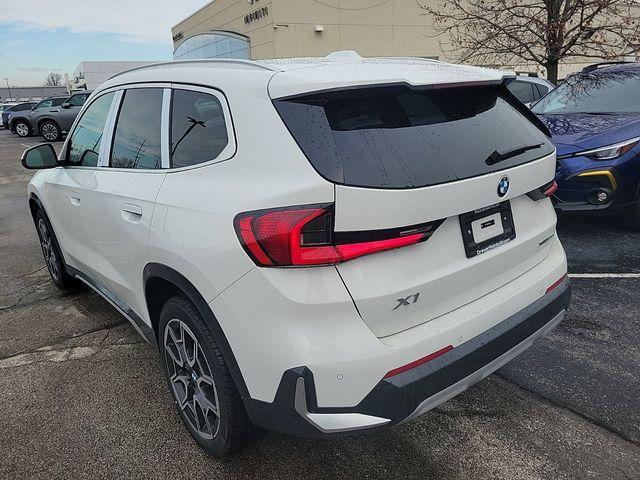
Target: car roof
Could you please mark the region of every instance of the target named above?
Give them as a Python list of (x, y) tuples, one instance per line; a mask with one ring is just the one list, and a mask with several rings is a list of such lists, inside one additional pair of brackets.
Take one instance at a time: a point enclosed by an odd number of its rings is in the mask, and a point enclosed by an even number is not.
[(546, 86), (551, 88), (555, 88), (555, 85), (554, 85), (549, 81), (543, 78), (530, 76), (520, 75), (518, 75), (516, 79), (518, 81), (538, 84)]
[[(199, 76), (198, 84), (206, 84), (215, 79), (215, 86), (221, 87), (220, 82), (224, 82), (224, 76), (210, 74), (212, 69), (223, 68), (234, 77), (252, 77), (257, 81), (268, 83), (271, 96), (276, 98), (316, 91), (363, 85), (406, 83), (412, 85), (431, 85), (473, 83), (499, 83), (505, 78), (515, 78), (515, 73), (479, 67), (456, 65), (428, 59), (399, 57), (363, 58), (353, 51), (341, 51), (319, 58), (295, 58), (260, 60), (221, 59), (203, 60), (184, 60), (146, 65), (117, 74), (104, 84), (101, 89), (126, 83), (155, 81), (160, 82), (194, 82)], [(233, 84), (228, 82), (229, 88), (234, 88)]]
[(640, 62), (612, 62), (608, 63), (606, 62), (604, 63), (591, 65), (583, 69), (580, 73), (597, 73), (616, 72), (620, 72), (635, 71), (640, 72)]

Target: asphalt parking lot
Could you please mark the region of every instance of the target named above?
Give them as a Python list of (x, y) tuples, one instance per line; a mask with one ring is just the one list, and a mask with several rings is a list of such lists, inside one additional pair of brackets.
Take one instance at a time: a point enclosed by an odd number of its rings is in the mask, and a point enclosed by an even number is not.
[(208, 457), (197, 448), (175, 412), (161, 372), (160, 359), (116, 311), (91, 291), (60, 293), (49, 280), (28, 209), (25, 190), (31, 174), (20, 166), (19, 155), (26, 147), (40, 142), (37, 138), (21, 139), (0, 129), (0, 478), (170, 478), (358, 478), (570, 479), (640, 479), (640, 233), (630, 232), (612, 220), (597, 218), (560, 218), (559, 231), (568, 254), (574, 289), (572, 309), (561, 325), (518, 359), (468, 391), (414, 421), (381, 434), (326, 441), (310, 441), (269, 433), (241, 456), (221, 462)]

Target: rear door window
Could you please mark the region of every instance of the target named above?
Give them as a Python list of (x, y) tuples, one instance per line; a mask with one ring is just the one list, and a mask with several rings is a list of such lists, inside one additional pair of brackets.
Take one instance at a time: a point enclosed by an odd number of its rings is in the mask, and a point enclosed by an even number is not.
[(161, 125), (163, 88), (135, 88), (127, 90), (124, 94), (116, 122), (115, 131), (111, 153), (110, 166), (116, 168), (147, 169), (161, 169)]
[(534, 87), (537, 91), (538, 95), (536, 95), (536, 100), (542, 97), (548, 93), (549, 89), (548, 87), (539, 84), (535, 84)]
[(224, 111), (221, 103), (216, 96), (198, 91), (175, 89), (173, 93), (171, 116), (171, 166), (176, 168), (194, 165), (216, 159), (229, 143)]
[(463, 87), (443, 89), (422, 89), (405, 86), (391, 86), (354, 89), (274, 100), (276, 108), (295, 139), (316, 170), (325, 178), (336, 183), (354, 186), (385, 188), (410, 188), (428, 186), (472, 177), (508, 168), (540, 158), (553, 152), (553, 145), (543, 132), (507, 101), (499, 86)]
[(534, 101), (536, 98), (536, 96), (533, 85), (530, 83), (516, 80), (510, 83), (507, 88), (521, 101), (524, 103), (528, 103)]

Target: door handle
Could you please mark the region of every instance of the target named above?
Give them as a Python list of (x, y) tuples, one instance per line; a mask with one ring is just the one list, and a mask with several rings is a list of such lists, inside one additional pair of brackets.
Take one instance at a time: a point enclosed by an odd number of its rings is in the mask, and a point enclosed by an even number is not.
[(69, 198), (72, 205), (79, 206), (81, 202), (80, 196), (76, 194), (71, 194)]
[(136, 223), (140, 222), (143, 214), (142, 206), (132, 204), (124, 203), (121, 211), (123, 219), (129, 222)]
[(141, 206), (132, 204), (125, 203), (122, 208), (123, 212), (127, 212), (135, 215), (142, 216), (143, 212)]

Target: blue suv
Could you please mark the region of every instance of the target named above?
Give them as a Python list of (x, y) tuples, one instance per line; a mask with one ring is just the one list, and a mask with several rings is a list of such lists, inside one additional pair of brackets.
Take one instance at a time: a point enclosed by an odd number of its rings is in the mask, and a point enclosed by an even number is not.
[(556, 180), (559, 187), (554, 196), (555, 207), (560, 211), (610, 213), (625, 213), (636, 228), (640, 228), (640, 63), (610, 63), (590, 66), (569, 78), (531, 108), (548, 127), (557, 150)]

